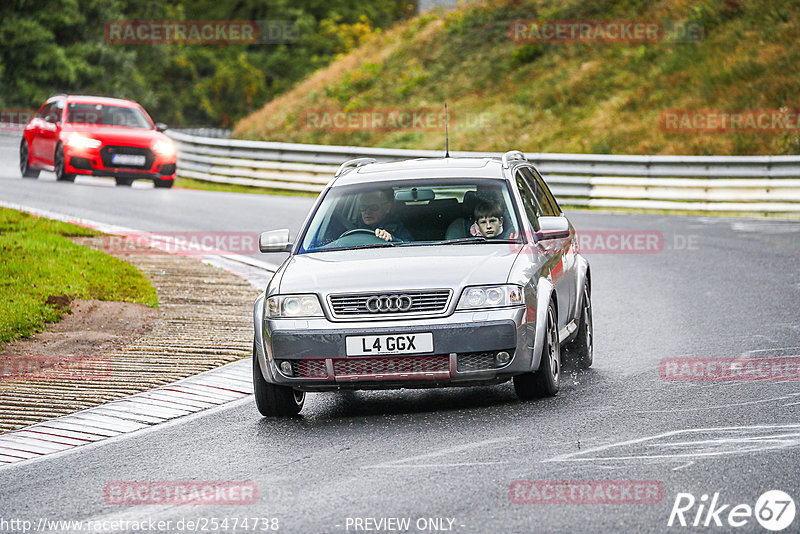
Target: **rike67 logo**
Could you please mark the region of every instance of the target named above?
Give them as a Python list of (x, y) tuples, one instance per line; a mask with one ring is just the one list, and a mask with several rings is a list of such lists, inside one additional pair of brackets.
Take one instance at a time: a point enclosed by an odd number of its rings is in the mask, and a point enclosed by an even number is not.
[(771, 490), (762, 494), (756, 501), (755, 506), (744, 503), (734, 505), (723, 502), (718, 491), (709, 499), (709, 494), (703, 494), (698, 500), (692, 493), (678, 493), (672, 507), (667, 526), (700, 527), (722, 527), (726, 530), (750, 525), (752, 530), (753, 517), (764, 529), (775, 532), (782, 531), (794, 523), (796, 511), (795, 503), (791, 496), (780, 490)]

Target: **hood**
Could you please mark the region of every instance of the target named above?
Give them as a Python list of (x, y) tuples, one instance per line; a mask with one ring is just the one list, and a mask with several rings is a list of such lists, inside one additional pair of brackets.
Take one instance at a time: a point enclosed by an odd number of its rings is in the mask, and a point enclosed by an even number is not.
[(418, 246), (364, 249), (312, 253), (292, 256), (284, 266), (278, 290), (282, 294), (314, 292), (324, 296), (332, 293), (451, 288), (455, 290), (468, 285), (505, 283), (518, 252), (518, 247), (508, 243), (498, 244), (446, 245), (438, 246)]
[(92, 125), (76, 124), (68, 124), (62, 130), (62, 135), (68, 136), (70, 133), (75, 132), (100, 140), (105, 145), (123, 144), (132, 146), (149, 147), (158, 140), (163, 139), (168, 140), (169, 138), (162, 133), (152, 129)]

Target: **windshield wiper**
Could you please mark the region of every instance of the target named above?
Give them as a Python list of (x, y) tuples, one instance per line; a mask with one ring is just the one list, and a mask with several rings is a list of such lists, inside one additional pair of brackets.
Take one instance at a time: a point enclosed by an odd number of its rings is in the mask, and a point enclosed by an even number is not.
[(441, 241), (440, 243), (447, 244), (462, 244), (479, 243), (488, 242), (487, 238), (482, 236), (473, 236), (471, 237), (461, 238), (450, 240)]
[(380, 248), (397, 246), (400, 243), (384, 242), (382, 243), (376, 243), (360, 245), (347, 246), (333, 247), (329, 247), (330, 244), (309, 250), (308, 252), (333, 251), (350, 250), (358, 249)]
[(481, 236), (472, 236), (472, 237), (453, 239), (434, 242), (433, 244), (446, 244), (444, 245), (453, 244), (463, 244), (486, 243), (492, 244), (505, 243), (518, 243), (519, 240), (508, 238), (488, 238)]

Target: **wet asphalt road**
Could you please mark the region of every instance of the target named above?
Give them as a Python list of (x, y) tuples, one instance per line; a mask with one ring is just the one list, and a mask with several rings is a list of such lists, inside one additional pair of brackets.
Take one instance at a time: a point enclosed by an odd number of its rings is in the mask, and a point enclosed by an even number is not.
[[(276, 518), (281, 532), (386, 532), (388, 518), (410, 519), (409, 531), (500, 532), (628, 532), (701, 531), (706, 514), (700, 516), (701, 527), (666, 527), (678, 493), (718, 495), (718, 505), (730, 505), (719, 516), (723, 526), (708, 531), (766, 532), (752, 516), (737, 530), (727, 524), (729, 510), (740, 503), (752, 506), (765, 490), (784, 490), (800, 505), (800, 390), (797, 381), (667, 381), (659, 372), (664, 358), (755, 357), (800, 356), (800, 222), (577, 212), (567, 214), (579, 230), (656, 231), (664, 237), (658, 250), (640, 254), (590, 253), (596, 338), (595, 365), (588, 371), (566, 375), (558, 397), (526, 403), (518, 401), (510, 384), (484, 388), (309, 394), (301, 417), (287, 420), (260, 419), (251, 398), (148, 430), (30, 463), (0, 469), (0, 532), (4, 520), (119, 520), (133, 532), (133, 521), (171, 521), (167, 530), (179, 533), (186, 520), (207, 520), (228, 518), (228, 530), (254, 531), (240, 522), (246, 517)], [(56, 183), (50, 172), (33, 181), (18, 178), (15, 140), (0, 137), (0, 200), (142, 230), (257, 231), (281, 227), (297, 230), (313, 199), (194, 191), (114, 187), (110, 180), (78, 178), (75, 184)], [(258, 488), (258, 502), (247, 505), (116, 505), (104, 500), (104, 486), (117, 481), (254, 481)], [(517, 481), (646, 481), (660, 491), (654, 503), (608, 504), (534, 504), (511, 502), (533, 494), (514, 490)], [(784, 532), (800, 532), (799, 517)], [(697, 504), (684, 514), (690, 523), (698, 510)]]

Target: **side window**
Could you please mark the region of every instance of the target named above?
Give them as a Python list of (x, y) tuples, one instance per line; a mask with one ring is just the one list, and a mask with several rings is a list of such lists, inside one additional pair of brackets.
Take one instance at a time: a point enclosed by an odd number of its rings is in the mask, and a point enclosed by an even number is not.
[(57, 114), (59, 123), (63, 121), (63, 113), (65, 105), (65, 101), (60, 99), (55, 102), (52, 111)]
[(41, 109), (36, 116), (36, 117), (41, 119), (44, 120), (47, 116), (54, 108), (54, 102), (51, 102), (51, 103), (44, 105)]
[(545, 192), (546, 187), (535, 178), (531, 169), (527, 168), (523, 168), (521, 171), (527, 182), (533, 191), (535, 197), (542, 209), (543, 216), (557, 216), (558, 214), (555, 206), (550, 200)]
[(536, 230), (538, 227), (538, 218), (541, 214), (541, 211), (536, 201), (534, 196), (530, 190), (520, 171), (516, 171), (516, 180), (518, 189), (523, 203), (523, 207), (526, 213), (528, 219)]
[(534, 177), (550, 203), (555, 209), (556, 215), (560, 215), (562, 211), (559, 205), (551, 191), (539, 172), (534, 169), (532, 169)]

